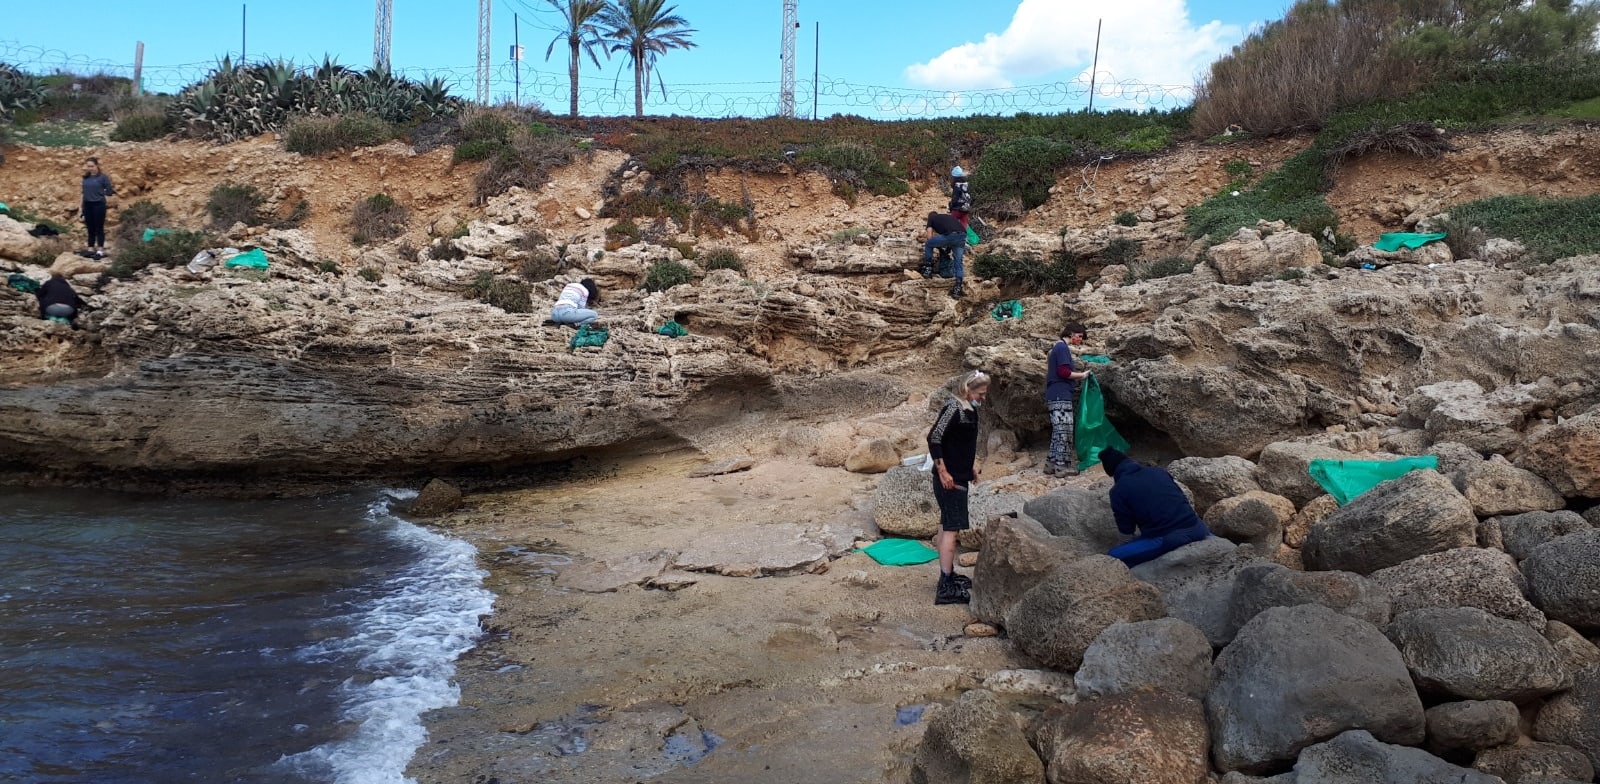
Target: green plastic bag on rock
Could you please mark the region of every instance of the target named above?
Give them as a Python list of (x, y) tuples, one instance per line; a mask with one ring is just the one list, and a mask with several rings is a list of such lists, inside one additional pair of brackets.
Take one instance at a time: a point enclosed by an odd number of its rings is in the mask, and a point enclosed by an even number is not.
[(256, 248), (231, 257), (224, 262), (224, 268), (243, 268), (263, 270), (269, 269), (268, 259), (260, 248)]
[(1438, 457), (1431, 456), (1409, 457), (1388, 461), (1314, 459), (1308, 466), (1309, 475), (1342, 506), (1382, 482), (1397, 478), (1415, 470), (1438, 470)]
[(991, 311), (991, 316), (998, 321), (1002, 321), (1011, 318), (1020, 318), (1023, 314), (1023, 307), (1019, 300), (1008, 300), (997, 304)]
[(1125, 452), (1129, 449), (1129, 444), (1116, 430), (1106, 417), (1104, 398), (1096, 377), (1091, 373), (1084, 381), (1082, 390), (1076, 401), (1074, 444), (1080, 472), (1099, 463), (1099, 455), (1104, 449), (1112, 448)]
[(583, 347), (601, 347), (609, 340), (609, 332), (602, 328), (595, 328), (588, 324), (583, 324), (578, 329), (569, 343), (569, 353)]
[(674, 338), (685, 336), (689, 334), (687, 329), (674, 320), (669, 320), (658, 329), (656, 333)]
[(141, 235), (141, 241), (147, 243), (159, 236), (172, 234), (174, 230), (162, 228), (161, 229), (153, 228), (146, 228)]

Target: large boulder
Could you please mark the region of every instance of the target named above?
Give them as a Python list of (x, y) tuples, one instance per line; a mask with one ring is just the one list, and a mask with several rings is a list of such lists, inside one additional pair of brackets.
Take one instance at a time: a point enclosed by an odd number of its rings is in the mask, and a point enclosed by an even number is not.
[(1496, 700), (1492, 701), (1468, 701), (1444, 703), (1428, 709), (1425, 714), (1428, 748), (1436, 753), (1456, 751), (1478, 751), (1511, 743), (1518, 738), (1520, 716), (1517, 706), (1509, 701)]
[(1518, 453), (1518, 461), (1520, 465), (1549, 481), (1561, 495), (1600, 498), (1600, 407), (1551, 427), (1530, 438)]
[(1572, 681), (1548, 640), (1526, 625), (1500, 618), (1474, 607), (1418, 609), (1398, 615), (1385, 632), (1400, 652), (1417, 686), (1425, 693), (1457, 699), (1523, 702), (1569, 688)]
[(976, 689), (965, 692), (955, 703), (932, 718), (915, 753), (911, 776), (912, 784), (1038, 784), (1045, 778), (1043, 765), (1009, 711), (994, 693)]
[(1111, 624), (1156, 619), (1165, 614), (1160, 595), (1152, 586), (1134, 578), (1123, 563), (1108, 556), (1098, 555), (1077, 560), (1059, 568), (1023, 595), (1006, 617), (1005, 626), (1019, 648), (1046, 666), (1063, 670), (1077, 670), (1090, 644)]
[(1234, 455), (1213, 458), (1203, 457), (1185, 457), (1170, 463), (1167, 469), (1174, 479), (1190, 489), (1194, 496), (1194, 505), (1197, 513), (1204, 514), (1211, 505), (1224, 498), (1242, 495), (1251, 491), (1261, 489), (1256, 479), (1256, 465), (1248, 459)]
[(1600, 528), (1559, 537), (1535, 548), (1523, 564), (1533, 602), (1550, 617), (1589, 633), (1600, 632)]
[(1422, 556), (1398, 565), (1372, 573), (1369, 578), (1386, 591), (1395, 615), (1417, 609), (1435, 607), (1475, 607), (1507, 619), (1524, 623), (1536, 629), (1543, 629), (1546, 616), (1526, 598), (1527, 583), (1513, 559), (1505, 552), (1476, 548), (1459, 548)]
[(1258, 458), (1257, 479), (1262, 490), (1288, 498), (1298, 508), (1327, 492), (1310, 476), (1309, 467), (1312, 460), (1320, 459), (1343, 460), (1363, 459), (1363, 455), (1352, 453), (1320, 444), (1295, 441), (1272, 443), (1263, 448)]
[(1486, 750), (1477, 755), (1473, 768), (1500, 777), (1508, 784), (1560, 784), (1565, 781), (1590, 782), (1594, 777), (1594, 767), (1581, 750), (1554, 743), (1529, 742), (1520, 744), (1503, 746)]
[(1338, 502), (1330, 495), (1322, 495), (1314, 499), (1296, 511), (1285, 526), (1284, 535), (1284, 544), (1297, 549), (1302, 548), (1311, 528), (1339, 508)]
[(1435, 442), (1458, 442), (1483, 453), (1511, 452), (1519, 442), (1517, 427), (1521, 419), (1520, 412), (1513, 406), (1486, 393), (1477, 383), (1470, 381), (1446, 381), (1420, 387), (1402, 405), (1409, 419), (1423, 420), (1423, 426)]
[(0, 215), (0, 258), (16, 261), (23, 261), (29, 259), (40, 244), (40, 240), (27, 232), (31, 227), (6, 215)]
[(425, 485), (411, 502), (407, 510), (407, 514), (414, 517), (434, 517), (447, 514), (459, 507), (464, 495), (458, 487), (441, 479), (433, 478)]
[(929, 538), (939, 531), (940, 514), (932, 491), (930, 473), (920, 471), (913, 467), (896, 466), (888, 470), (880, 481), (873, 498), (873, 519), (884, 535), (918, 539)]
[(1062, 784), (1118, 784), (1129, 781), (1144, 784), (1204, 784), (1207, 780), (1207, 726), (1201, 702), (1188, 697), (1162, 692), (1141, 692), (1115, 695), (1076, 704), (1054, 707), (1041, 719), (1034, 732), (1035, 743), (1046, 763), (1048, 780)]
[(1116, 527), (1109, 500), (1110, 482), (1104, 482), (1087, 488), (1077, 487), (1062, 488), (1029, 500), (1023, 507), (1023, 514), (1035, 519), (1049, 532), (1059, 537), (1080, 556), (1102, 554), (1121, 542), (1121, 537)]
[(1356, 730), (1342, 733), (1332, 740), (1306, 748), (1295, 765), (1293, 775), (1286, 784), (1505, 784), (1500, 779), (1487, 774), (1453, 765), (1422, 750), (1380, 742), (1371, 732)]
[(1514, 466), (1497, 455), (1492, 458), (1464, 470), (1456, 475), (1455, 483), (1472, 507), (1474, 513), (1480, 517), (1562, 509), (1566, 500), (1549, 483), (1534, 473)]
[(1267, 609), (1248, 622), (1215, 662), (1215, 673), (1207, 701), (1214, 761), (1220, 770), (1263, 774), (1284, 768), (1308, 746), (1350, 729), (1366, 729), (1381, 739), (1407, 744), (1420, 744), (1425, 736), (1424, 709), (1400, 654), (1375, 626), (1317, 605)]
[(1053, 536), (1035, 521), (1025, 517), (1015, 518), (1004, 517), (996, 519), (985, 528), (984, 541), (973, 576), (970, 610), (979, 621), (1003, 626), (1007, 615), (1024, 594), (1057, 569), (1075, 558), (1077, 554), (1067, 541)]
[(1539, 740), (1571, 746), (1583, 752), (1593, 766), (1600, 768), (1600, 668), (1591, 667), (1577, 672), (1574, 676), (1572, 689), (1550, 699), (1539, 711), (1532, 733), (1533, 737)]
[(1539, 511), (1513, 515), (1497, 518), (1503, 549), (1519, 560), (1528, 559), (1537, 547), (1566, 535), (1591, 530), (1592, 526), (1582, 516), (1575, 512), (1564, 510), (1555, 512)]
[(1382, 483), (1359, 496), (1312, 527), (1303, 547), (1304, 564), (1310, 569), (1351, 571), (1363, 575), (1422, 555), (1458, 547), (1475, 546), (1477, 522), (1469, 504), (1443, 475), (1433, 471), (1419, 470)]
[(1254, 489), (1244, 494), (1219, 500), (1207, 510), (1203, 520), (1215, 535), (1240, 543), (1264, 544), (1274, 548), (1283, 541), (1284, 527), (1295, 512), (1295, 505), (1285, 497)]
[(886, 438), (870, 438), (858, 442), (844, 461), (844, 467), (847, 471), (866, 474), (883, 473), (899, 465), (900, 456), (893, 442)]
[(1547, 622), (1544, 632), (1545, 638), (1551, 643), (1563, 665), (1569, 672), (1576, 673), (1592, 667), (1600, 667), (1600, 647), (1566, 624), (1559, 621), (1552, 620)]
[(1091, 643), (1075, 676), (1077, 698), (1083, 700), (1146, 691), (1168, 691), (1200, 700), (1204, 699), (1212, 675), (1212, 647), (1203, 634), (1193, 626), (1172, 617), (1153, 620), (1114, 624), (1108, 627)]
[(1315, 238), (1293, 230), (1274, 232), (1263, 235), (1261, 231), (1249, 228), (1242, 228), (1229, 239), (1210, 248), (1206, 254), (1208, 264), (1216, 271), (1222, 282), (1231, 285), (1249, 285), (1293, 267), (1314, 267), (1321, 263), (1321, 252)]
[(1381, 627), (1389, 623), (1391, 610), (1387, 594), (1382, 588), (1365, 578), (1350, 572), (1299, 572), (1274, 563), (1246, 566), (1239, 571), (1233, 592), (1229, 620), (1235, 633), (1253, 618), (1269, 608), (1314, 604), (1329, 608), (1341, 614)]
[(1229, 619), (1235, 583), (1239, 570), (1249, 565), (1264, 562), (1248, 550), (1219, 537), (1208, 537), (1133, 568), (1133, 575), (1159, 589), (1167, 614), (1201, 629), (1213, 646), (1221, 646), (1232, 640), (1234, 630)]

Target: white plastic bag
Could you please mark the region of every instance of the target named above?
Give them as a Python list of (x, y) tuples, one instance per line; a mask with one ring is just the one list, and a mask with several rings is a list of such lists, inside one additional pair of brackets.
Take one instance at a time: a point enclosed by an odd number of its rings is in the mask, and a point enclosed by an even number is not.
[(195, 274), (201, 274), (217, 264), (217, 259), (214, 253), (209, 250), (203, 250), (195, 255), (186, 267), (189, 272)]

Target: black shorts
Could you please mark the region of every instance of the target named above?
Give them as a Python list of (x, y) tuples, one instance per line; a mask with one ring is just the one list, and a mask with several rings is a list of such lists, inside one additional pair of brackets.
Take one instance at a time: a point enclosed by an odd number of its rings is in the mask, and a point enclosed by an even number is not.
[(941, 530), (955, 532), (970, 529), (968, 482), (957, 479), (957, 490), (945, 490), (939, 479), (937, 471), (932, 471), (933, 492), (940, 510)]

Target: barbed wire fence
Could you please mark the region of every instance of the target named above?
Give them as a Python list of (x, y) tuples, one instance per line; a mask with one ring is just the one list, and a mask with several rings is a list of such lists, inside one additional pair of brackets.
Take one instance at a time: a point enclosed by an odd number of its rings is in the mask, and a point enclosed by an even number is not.
[[(797, 116), (825, 118), (838, 114), (881, 119), (906, 119), (1022, 113), (1056, 113), (1086, 108), (1092, 92), (1095, 104), (1103, 109), (1162, 110), (1186, 106), (1194, 100), (1193, 85), (1162, 85), (1118, 78), (1102, 70), (1091, 77), (1085, 74), (1069, 80), (1007, 88), (943, 91), (861, 84), (824, 75), (817, 79), (796, 81)], [(778, 112), (780, 83), (775, 81), (668, 83), (666, 92), (654, 91), (646, 99), (646, 113), (718, 118), (775, 116)], [(569, 104), (568, 73), (549, 71), (505, 61), (491, 72), (491, 94), (495, 103), (539, 104), (557, 113)], [(82, 76), (101, 74), (133, 79), (134, 65), (0, 40), (0, 61), (33, 74), (69, 73)], [(631, 78), (625, 73), (614, 79), (589, 75), (580, 81), (579, 108), (585, 116), (630, 116), (634, 106)], [(144, 65), (141, 76), (142, 89), (151, 93), (174, 93), (203, 79), (217, 67), (218, 60), (167, 65)], [(476, 65), (444, 68), (395, 67), (393, 72), (414, 80), (442, 79), (458, 97), (475, 94)], [(308, 62), (299, 65), (307, 71), (317, 64)]]

